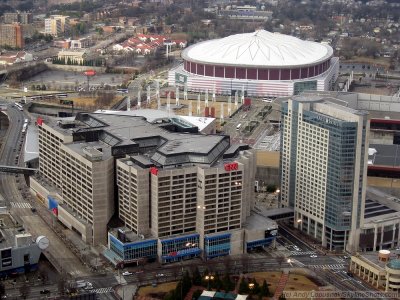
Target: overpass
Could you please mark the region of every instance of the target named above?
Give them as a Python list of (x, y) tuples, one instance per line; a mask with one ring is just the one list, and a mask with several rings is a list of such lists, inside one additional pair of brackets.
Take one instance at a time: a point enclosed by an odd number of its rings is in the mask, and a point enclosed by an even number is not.
[(9, 166), (4, 165), (0, 165), (0, 172), (7, 173), (16, 173), (21, 174), (32, 175), (39, 170), (37, 169), (27, 168), (23, 167)]

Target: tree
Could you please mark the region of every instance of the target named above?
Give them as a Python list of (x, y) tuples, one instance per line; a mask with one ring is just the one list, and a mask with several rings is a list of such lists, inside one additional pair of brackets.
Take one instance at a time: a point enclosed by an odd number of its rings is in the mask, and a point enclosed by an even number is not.
[(103, 92), (99, 92), (97, 97), (96, 100), (96, 105), (102, 107), (106, 107), (110, 106), (115, 96), (115, 92), (105, 92), (101, 91)]
[(192, 277), (192, 284), (195, 285), (200, 286), (202, 281), (202, 279), (201, 275), (197, 266), (196, 266), (193, 272)]
[(184, 299), (186, 295), (190, 290), (192, 286), (192, 282), (188, 271), (186, 270), (183, 276), (182, 285), (182, 296)]
[(230, 277), (228, 272), (226, 272), (224, 276), (222, 281), (223, 289), (227, 292), (232, 291), (235, 287), (235, 285), (232, 281)]
[(173, 298), (170, 298), (176, 300), (180, 300), (184, 299), (183, 292), (183, 287), (182, 280), (180, 280), (177, 285), (175, 289), (172, 293), (173, 293)]
[(270, 294), (269, 288), (267, 283), (265, 279), (264, 279), (263, 283), (260, 289), (260, 293), (259, 294), (263, 297), (268, 297)]
[(42, 282), (42, 284), (45, 284), (48, 278), (48, 268), (47, 266), (43, 264), (39, 264), (38, 271), (40, 278)]
[(239, 286), (238, 293), (241, 294), (247, 294), (249, 290), (248, 284), (242, 276)]
[(197, 300), (200, 296), (201, 296), (202, 292), (201, 290), (197, 290), (193, 293), (192, 298), (193, 299)]
[(58, 291), (60, 295), (64, 295), (66, 286), (66, 276), (65, 272), (62, 272), (59, 278), (57, 283)]
[(103, 35), (104, 31), (102, 27), (98, 27), (97, 26), (96, 31), (98, 35)]
[(4, 296), (6, 293), (5, 287), (3, 283), (1, 281), (0, 284), (0, 297)]

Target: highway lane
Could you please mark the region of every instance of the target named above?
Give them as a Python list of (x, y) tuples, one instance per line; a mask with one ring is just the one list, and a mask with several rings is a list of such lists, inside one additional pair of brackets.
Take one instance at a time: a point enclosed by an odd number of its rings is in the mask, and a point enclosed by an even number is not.
[[(22, 175), (4, 174), (0, 173), (0, 193), (3, 197), (10, 212), (19, 223), (24, 225), (24, 228), (34, 236), (45, 235), (50, 239), (50, 246), (45, 251), (46, 256), (54, 264), (56, 268), (61, 266), (69, 274), (82, 276), (90, 274), (88, 270), (68, 247), (62, 241), (43, 219), (51, 217), (45, 209), (43, 215), (39, 215), (39, 210), (35, 213), (26, 204), (25, 208), (20, 208), (24, 205), (15, 206), (11, 206), (11, 202), (22, 204), (30, 203), (36, 205), (27, 191), (25, 197), (21, 196), (21, 191), (28, 189), (25, 183)], [(16, 165), (23, 166), (23, 142), (22, 127), (24, 120), (27, 116), (22, 112), (10, 105), (7, 106), (7, 114), (9, 118), (9, 128), (3, 144), (2, 150), (0, 154), (0, 163), (3, 165)]]
[[(186, 270), (190, 272), (197, 266), (202, 273), (207, 269), (211, 272), (215, 273), (224, 274), (227, 270), (232, 274), (247, 273), (263, 271), (270, 271), (279, 270), (283, 268), (298, 268), (303, 266), (297, 263), (297, 260), (307, 267), (310, 261), (308, 257), (298, 257), (291, 263), (272, 257), (260, 257), (234, 258), (228, 262), (222, 259), (218, 259), (207, 262), (194, 261), (189, 264), (172, 264), (159, 267), (152, 265), (148, 265), (140, 268), (136, 267), (123, 269), (128, 270), (134, 274), (128, 276), (124, 276), (120, 272), (120, 277), (130, 284), (147, 285), (154, 283), (161, 283), (179, 279)], [(309, 268), (316, 273), (316, 277), (321, 279), (333, 285), (338, 289), (344, 291), (374, 291), (374, 289), (363, 283), (359, 279), (349, 277), (346, 273), (346, 267), (339, 270), (331, 270), (322, 266), (335, 262), (334, 258), (328, 257), (318, 257), (312, 259), (312, 265), (321, 267)], [(97, 292), (100, 299), (116, 299), (111, 288), (117, 284), (116, 277), (112, 274), (108, 274), (105, 276), (88, 276), (80, 278), (92, 283), (93, 287), (92, 291)], [(58, 286), (54, 284), (50, 290), (55, 292)], [(36, 290), (40, 291), (40, 287)]]

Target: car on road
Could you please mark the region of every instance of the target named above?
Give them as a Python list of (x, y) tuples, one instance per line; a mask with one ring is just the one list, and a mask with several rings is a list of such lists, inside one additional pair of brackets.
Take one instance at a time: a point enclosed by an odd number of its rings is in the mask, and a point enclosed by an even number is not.
[(49, 294), (50, 292), (50, 290), (46, 289), (44, 289), (40, 291), (40, 294)]
[(157, 275), (156, 273), (156, 277), (163, 277), (166, 275), (162, 273), (158, 273)]
[(310, 255), (310, 258), (317, 258), (318, 256), (314, 254)]
[(346, 272), (346, 274), (350, 277), (354, 277), (354, 275), (350, 272)]
[(129, 276), (133, 274), (134, 273), (128, 272), (130, 271), (126, 271), (121, 274), (124, 276)]

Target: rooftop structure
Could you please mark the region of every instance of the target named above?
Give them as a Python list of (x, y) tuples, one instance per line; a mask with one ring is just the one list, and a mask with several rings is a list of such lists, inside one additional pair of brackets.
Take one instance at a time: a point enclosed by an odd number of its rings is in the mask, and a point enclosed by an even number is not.
[(303, 41), (297, 38), (286, 35), (273, 33), (262, 30), (251, 33), (237, 34), (220, 39), (205, 41), (191, 46), (182, 51), (183, 64), (170, 71), (168, 80), (170, 85), (182, 86), (186, 85), (188, 90), (196, 91), (215, 90), (217, 94), (227, 94), (232, 95), (243, 90), (249, 96), (290, 96), (294, 94), (298, 94), (304, 90), (314, 90), (323, 91), (331, 89), (338, 75), (338, 58), (333, 57), (333, 51), (330, 46), (308, 41)]
[(260, 30), (252, 33), (238, 34), (219, 39), (206, 41), (193, 45), (184, 50), (182, 56), (184, 60), (201, 63), (227, 66), (258, 67), (262, 66), (266, 68), (271, 67), (306, 67), (317, 64), (320, 62), (325, 62), (333, 56), (333, 49), (328, 45), (324, 45), (319, 43), (301, 40), (295, 37), (277, 33), (272, 33), (264, 30)]

